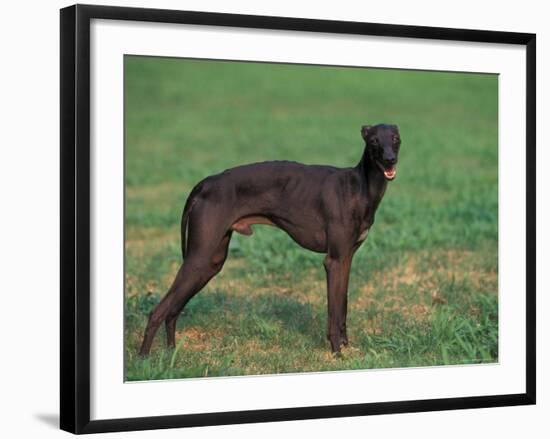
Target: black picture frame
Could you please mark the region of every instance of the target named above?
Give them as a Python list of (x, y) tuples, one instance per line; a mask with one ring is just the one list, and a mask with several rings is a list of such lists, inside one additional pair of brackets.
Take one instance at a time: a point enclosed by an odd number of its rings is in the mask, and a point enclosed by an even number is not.
[[(337, 417), (535, 404), (536, 399), (535, 302), (535, 157), (536, 34), (352, 22), (184, 11), (102, 6), (76, 5), (60, 10), (60, 60), (61, 108), (60, 112), (61, 222), (60, 355), (60, 428), (75, 434), (152, 429)], [(515, 394), (388, 402), (213, 413), (187, 414), (119, 419), (90, 420), (90, 144), (90, 23), (91, 19), (124, 20), (312, 32), (495, 43), (522, 45), (526, 47), (526, 156), (527, 160), (526, 203), (526, 375), (526, 392)]]

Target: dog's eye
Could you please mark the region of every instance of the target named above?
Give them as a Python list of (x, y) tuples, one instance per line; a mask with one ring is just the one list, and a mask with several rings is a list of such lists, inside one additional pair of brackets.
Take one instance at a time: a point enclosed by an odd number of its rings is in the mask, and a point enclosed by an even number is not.
[(398, 136), (394, 136), (393, 138), (393, 142), (395, 143), (399, 143), (400, 142), (400, 138)]
[(379, 143), (378, 140), (379, 139), (373, 138), (371, 140), (371, 145), (376, 146), (378, 146)]

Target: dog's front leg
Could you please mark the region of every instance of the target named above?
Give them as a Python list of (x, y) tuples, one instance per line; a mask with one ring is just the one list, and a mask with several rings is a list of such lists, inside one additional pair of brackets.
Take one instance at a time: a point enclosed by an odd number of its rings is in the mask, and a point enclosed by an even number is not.
[(347, 295), (349, 276), (352, 258), (352, 253), (342, 256), (334, 257), (329, 253), (324, 260), (324, 264), (327, 276), (328, 317), (328, 330), (327, 337), (330, 341), (332, 352), (339, 352), (342, 344), (347, 345), (348, 343), (346, 328), (347, 304)]

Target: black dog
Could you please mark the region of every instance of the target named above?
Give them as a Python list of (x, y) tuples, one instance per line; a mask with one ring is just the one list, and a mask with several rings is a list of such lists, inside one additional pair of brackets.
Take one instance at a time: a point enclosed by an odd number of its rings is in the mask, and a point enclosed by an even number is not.
[(141, 357), (148, 355), (155, 334), (162, 322), (165, 321), (168, 347), (175, 347), (175, 334), (176, 320), (186, 303), (198, 292), (221, 270), (225, 262), (232, 231), (251, 236), (253, 224), (267, 224), (284, 229), (300, 246), (316, 252), (326, 253), (324, 264), (327, 276), (328, 302), (328, 337), (333, 352), (338, 352), (342, 344), (347, 345), (346, 323), (348, 279), (354, 253), (365, 239), (374, 221), (376, 211), (386, 189), (387, 181), (395, 178), (398, 153), (401, 142), (397, 126), (382, 124), (374, 126), (364, 125), (361, 131), (365, 146), (361, 161), (354, 168), (340, 168), (283, 161), (264, 162), (236, 167), (206, 178), (193, 188), (184, 207), (181, 224), (182, 251), (185, 259), (169, 291), (150, 314), (140, 352)]

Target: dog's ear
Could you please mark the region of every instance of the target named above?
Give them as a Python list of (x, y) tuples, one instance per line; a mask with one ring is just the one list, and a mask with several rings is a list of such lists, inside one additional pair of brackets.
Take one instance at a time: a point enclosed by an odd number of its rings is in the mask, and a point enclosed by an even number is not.
[(372, 125), (363, 125), (361, 128), (361, 134), (362, 138), (366, 141), (367, 140), (367, 136), (369, 132), (372, 128)]

